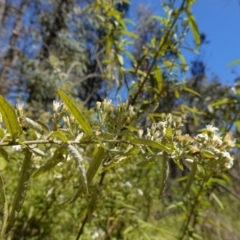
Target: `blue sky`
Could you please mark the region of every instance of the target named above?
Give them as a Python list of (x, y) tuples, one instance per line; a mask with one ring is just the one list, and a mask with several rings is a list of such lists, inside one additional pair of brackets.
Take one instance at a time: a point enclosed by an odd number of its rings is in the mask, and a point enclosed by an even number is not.
[[(192, 6), (193, 13), (198, 24), (199, 30), (202, 33), (206, 34), (209, 44), (203, 46), (198, 57), (206, 63), (207, 67), (207, 74), (210, 79), (217, 75), (221, 81), (227, 84), (232, 84), (235, 78), (240, 77), (240, 65), (235, 65), (231, 67), (227, 66), (232, 61), (240, 59), (240, 0), (199, 0)], [(130, 15), (134, 15), (137, 10), (137, 6), (140, 4), (148, 5), (152, 9), (153, 13), (158, 14), (161, 12), (161, 6), (160, 4), (161, 0), (133, 0), (130, 10)], [(183, 52), (188, 62), (195, 59), (198, 56), (190, 52)], [(193, 41), (190, 35), (188, 37), (188, 41)], [(180, 3), (180, 0), (176, 1)]]

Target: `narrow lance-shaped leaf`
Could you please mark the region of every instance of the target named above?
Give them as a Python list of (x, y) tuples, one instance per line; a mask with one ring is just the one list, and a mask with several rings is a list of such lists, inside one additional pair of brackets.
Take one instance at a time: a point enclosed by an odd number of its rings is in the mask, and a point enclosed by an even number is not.
[(41, 134), (45, 133), (44, 132), (42, 126), (38, 123), (29, 118), (25, 118), (25, 122), (28, 127), (32, 129)]
[(29, 149), (25, 149), (25, 157), (22, 166), (19, 178), (18, 184), (15, 195), (10, 214), (7, 225), (6, 232), (7, 233), (10, 231), (13, 226), (16, 219), (20, 211), (24, 201), (28, 187), (31, 173), (31, 162), (32, 152), (29, 151)]
[[(104, 157), (105, 153), (104, 149), (101, 147), (99, 147), (96, 155), (93, 159), (87, 171), (87, 179), (88, 185), (89, 185), (97, 172), (101, 164)], [(71, 200), (71, 202), (75, 201), (80, 195), (83, 189), (83, 185), (82, 187), (79, 187), (77, 191), (74, 194)]]
[(60, 162), (64, 160), (63, 154), (64, 150), (65, 147), (61, 146), (62, 147), (57, 148), (54, 153), (52, 157), (45, 162), (44, 165), (43, 165), (35, 172), (33, 176), (34, 178), (42, 174), (47, 171), (48, 171), (54, 167)]
[(51, 133), (50, 134), (48, 137), (49, 138), (53, 137), (57, 137), (60, 138), (65, 144), (68, 140), (68, 139), (64, 133), (62, 131), (58, 130), (56, 131), (54, 131)]
[(233, 61), (228, 64), (227, 66), (232, 66), (233, 65), (240, 64), (240, 59)]
[(0, 112), (2, 115), (5, 126), (6, 126), (7, 130), (14, 140), (19, 134), (20, 132), (20, 127), (15, 110), (14, 109), (10, 104), (4, 97), (0, 95)]
[(62, 90), (58, 90), (58, 93), (65, 104), (70, 112), (71, 112), (74, 117), (80, 125), (85, 133), (88, 135), (92, 135), (92, 129), (89, 123), (88, 122), (76, 106), (71, 100)]
[(168, 153), (171, 150), (162, 144), (151, 140), (145, 139), (137, 138), (135, 139), (130, 140), (130, 143), (133, 144), (139, 144), (148, 146), (159, 149)]
[(4, 170), (6, 168), (9, 158), (8, 153), (2, 148), (0, 148), (0, 170)]
[(197, 162), (195, 161), (194, 160), (191, 167), (191, 171), (188, 177), (188, 178), (183, 194), (184, 195), (188, 192), (194, 180), (196, 174), (197, 168)]
[(169, 170), (168, 161), (168, 157), (166, 153), (164, 151), (163, 154), (161, 157), (161, 170), (160, 183), (159, 194), (159, 198), (162, 198), (164, 190), (165, 190), (166, 184), (167, 179)]
[(224, 210), (224, 207), (222, 203), (218, 197), (212, 192), (211, 194), (214, 200), (215, 200), (222, 210)]
[(195, 95), (199, 97), (201, 97), (201, 95), (197, 92), (192, 89), (185, 86), (182, 88), (185, 92), (186, 91)]
[(235, 102), (235, 100), (229, 99), (223, 99), (219, 100), (210, 104), (212, 107), (220, 106), (223, 105), (230, 104)]
[(163, 81), (161, 69), (159, 66), (156, 66), (155, 69), (155, 75), (157, 82), (158, 89), (159, 93), (161, 93), (163, 85)]
[(67, 149), (70, 156), (75, 160), (79, 170), (80, 174), (80, 183), (79, 190), (82, 186), (82, 184), (83, 184), (85, 191), (88, 195), (88, 185), (85, 167), (83, 163), (83, 160), (81, 155), (75, 147), (71, 145), (68, 145)]
[(186, 12), (190, 26), (192, 32), (194, 37), (195, 43), (197, 47), (198, 49), (201, 43), (201, 39), (197, 25), (194, 17), (191, 13), (188, 7), (186, 10)]
[(5, 230), (8, 217), (8, 206), (6, 197), (5, 192), (4, 182), (0, 173), (0, 202), (1, 208), (0, 206), (0, 211), (3, 212), (2, 222), (1, 227), (1, 234), (0, 236), (2, 236)]

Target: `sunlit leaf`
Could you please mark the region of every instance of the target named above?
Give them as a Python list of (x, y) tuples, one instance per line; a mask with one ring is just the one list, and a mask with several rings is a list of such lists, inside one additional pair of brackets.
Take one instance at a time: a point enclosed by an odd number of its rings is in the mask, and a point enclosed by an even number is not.
[(37, 155), (40, 156), (45, 157), (45, 153), (41, 150), (37, 148), (31, 148), (31, 151)]
[(163, 85), (163, 79), (161, 69), (159, 66), (155, 66), (155, 75), (157, 82), (158, 89), (159, 93), (161, 93)]
[(192, 94), (197, 96), (200, 97), (202, 96), (199, 94), (199, 93), (192, 89), (185, 86), (183, 86), (182, 90), (183, 90), (187, 92), (192, 93)]
[(220, 106), (223, 105), (230, 104), (235, 102), (235, 100), (229, 99), (223, 99), (219, 100), (210, 104), (212, 107)]
[(199, 47), (201, 43), (201, 39), (197, 24), (196, 23), (194, 16), (192, 15), (188, 8), (187, 7), (186, 12), (188, 19), (190, 27), (194, 37), (195, 43), (197, 48), (199, 48)]
[(216, 156), (214, 153), (208, 150), (202, 150), (201, 153), (202, 156), (209, 159), (214, 159)]
[(139, 37), (138, 35), (134, 33), (127, 30), (122, 30), (121, 33), (125, 35), (127, 35), (136, 39), (140, 38)]
[(25, 153), (25, 157), (23, 162), (22, 165), (21, 171), (19, 177), (18, 184), (17, 188), (15, 192), (14, 201), (13, 200), (11, 211), (9, 216), (7, 225), (6, 229), (6, 233), (8, 233), (10, 231), (14, 224), (17, 218), (23, 204), (27, 191), (31, 174), (31, 161), (32, 153), (29, 149), (25, 149), (24, 151)]
[(88, 195), (88, 184), (86, 172), (85, 166), (84, 166), (82, 157), (81, 155), (75, 147), (71, 145), (68, 145), (67, 148), (69, 154), (75, 161), (79, 170), (80, 174), (80, 183), (79, 189), (81, 188), (82, 184), (83, 184), (85, 191)]
[(59, 130), (55, 131), (54, 131), (47, 137), (49, 138), (53, 138), (55, 137), (60, 138), (65, 144), (68, 140), (69, 139), (65, 136), (64, 132), (63, 132)]
[(4, 97), (0, 95), (0, 112), (2, 115), (3, 120), (8, 132), (12, 137), (14, 139), (19, 135), (20, 131), (20, 127), (15, 110), (14, 109), (10, 104)]
[(82, 128), (84, 132), (88, 135), (92, 135), (92, 129), (89, 123), (88, 122), (79, 110), (66, 94), (61, 90), (59, 88), (58, 93), (63, 101), (67, 107), (68, 109), (72, 114), (78, 122)]
[(58, 148), (57, 148), (54, 153), (52, 157), (45, 162), (34, 174), (33, 177), (36, 177), (42, 174), (47, 171), (48, 171), (54, 167), (59, 163), (64, 160), (63, 153), (65, 148), (66, 147), (62, 146)]
[(232, 66), (233, 65), (240, 64), (240, 59), (233, 61), (228, 64), (227, 66)]
[(222, 210), (224, 210), (224, 207), (222, 203), (218, 197), (212, 192), (211, 195), (213, 198), (215, 200)]
[(25, 118), (25, 122), (28, 127), (32, 129), (41, 134), (43, 134), (43, 130), (42, 126), (38, 123), (29, 118)]
[(169, 152), (169, 148), (168, 148), (162, 144), (151, 140), (145, 139), (136, 138), (131, 140), (130, 139), (130, 143), (134, 144), (138, 144), (148, 146), (159, 149), (168, 153)]

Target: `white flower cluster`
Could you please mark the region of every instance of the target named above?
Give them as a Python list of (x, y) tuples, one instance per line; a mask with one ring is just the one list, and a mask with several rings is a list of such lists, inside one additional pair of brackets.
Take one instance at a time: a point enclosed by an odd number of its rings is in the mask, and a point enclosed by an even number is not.
[(135, 118), (136, 114), (133, 107), (128, 105), (128, 102), (125, 102), (116, 106), (112, 105), (112, 100), (106, 99), (102, 102), (97, 102), (96, 104), (96, 108), (98, 112), (98, 116), (99, 122), (103, 125), (107, 126), (110, 129), (120, 129), (126, 125), (126, 124), (131, 122), (131, 120)]
[(235, 146), (235, 140), (233, 140), (230, 134), (227, 134), (223, 137), (217, 134), (218, 128), (208, 125), (206, 127), (202, 132), (195, 137), (192, 137), (186, 134), (182, 134), (182, 132), (180, 129), (182, 125), (182, 119), (178, 117), (174, 117), (169, 113), (163, 120), (157, 123), (153, 123), (151, 127), (147, 129), (147, 133), (143, 137), (143, 131), (139, 129), (139, 137), (147, 139), (158, 142), (165, 145), (169, 150), (169, 156), (180, 166), (183, 159), (191, 162), (196, 161), (200, 165), (207, 171), (218, 172), (231, 168), (233, 166), (234, 160), (232, 156), (230, 155), (229, 150)]
[(203, 165), (206, 169), (211, 170), (213, 169), (215, 172), (219, 172), (225, 169), (228, 169), (232, 167), (234, 163), (234, 161), (233, 157), (229, 154), (229, 149), (235, 146), (235, 140), (232, 139), (231, 134), (227, 134), (223, 137), (222, 137), (217, 134), (218, 128), (214, 127), (210, 125), (207, 125), (205, 130), (195, 138), (194, 147), (195, 145), (196, 152), (198, 152), (201, 157), (197, 159), (196, 160)]

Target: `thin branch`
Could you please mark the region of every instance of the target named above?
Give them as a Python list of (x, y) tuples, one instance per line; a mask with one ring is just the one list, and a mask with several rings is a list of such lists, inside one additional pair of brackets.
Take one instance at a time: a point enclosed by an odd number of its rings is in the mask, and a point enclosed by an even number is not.
[(178, 12), (177, 13), (174, 20), (171, 25), (165, 36), (163, 36), (164, 38), (164, 40), (161, 45), (160, 45), (158, 50), (154, 57), (152, 62), (148, 70), (147, 71), (146, 75), (143, 80), (139, 85), (138, 91), (137, 91), (133, 97), (132, 96), (129, 102), (129, 106), (132, 105), (134, 105), (139, 95), (142, 91), (146, 82), (147, 82), (148, 78), (150, 75), (153, 68), (157, 61), (159, 55), (165, 45), (168, 40), (169, 34), (170, 36), (171, 31), (176, 23), (181, 12), (184, 8), (184, 7), (186, 0), (183, 0)]
[[(44, 144), (54, 144), (59, 145), (65, 143), (59, 140), (28, 140), (30, 141), (16, 142), (2, 142), (0, 143), (0, 147), (11, 146), (27, 145)], [(131, 144), (130, 142), (126, 141), (119, 140), (113, 139), (99, 139), (101, 142), (106, 143), (122, 143)], [(81, 141), (83, 142), (77, 141), (69, 141), (66, 143), (71, 144), (77, 144), (81, 145), (90, 144), (95, 144), (99, 142), (97, 141), (91, 140), (93, 141)], [(132, 145), (134, 145), (133, 143)]]

